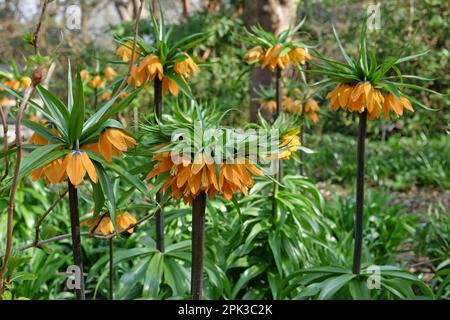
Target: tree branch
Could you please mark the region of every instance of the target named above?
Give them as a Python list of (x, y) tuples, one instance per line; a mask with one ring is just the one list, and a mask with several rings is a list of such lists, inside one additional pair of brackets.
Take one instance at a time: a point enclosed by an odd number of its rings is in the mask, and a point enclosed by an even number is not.
[[(2, 106), (0, 106), (0, 118), (3, 126), (4, 142), (4, 149), (3, 147), (4, 152), (8, 152), (8, 136), (7, 138), (8, 132), (8, 126), (7, 119)], [(8, 176), (9, 172), (9, 157), (5, 155), (5, 171), (3, 175), (0, 179), (0, 183), (1, 182)]]
[(56, 206), (64, 197), (67, 194), (68, 190), (66, 189), (63, 193), (59, 195), (59, 196), (53, 203), (46, 211), (43, 215), (41, 215), (36, 224), (35, 229), (35, 243), (38, 243), (39, 241), (39, 230), (41, 225), (43, 221), (52, 211)]
[(34, 48), (35, 54), (38, 54), (39, 52), (39, 48), (38, 41), (41, 28), (45, 12), (46, 11), (49, 0), (44, 0), (44, 2), (41, 9), (40, 16), (36, 29), (33, 36), (32, 44)]
[(133, 43), (132, 50), (131, 59), (130, 59), (127, 73), (117, 91), (116, 90), (116, 95), (119, 95), (122, 90), (124, 89), (131, 74), (132, 67), (134, 63), (134, 59), (136, 52), (136, 48), (137, 38), (139, 30), (139, 24), (142, 11), (145, 0), (141, 0), (140, 2), (140, 6), (137, 14), (134, 28)]

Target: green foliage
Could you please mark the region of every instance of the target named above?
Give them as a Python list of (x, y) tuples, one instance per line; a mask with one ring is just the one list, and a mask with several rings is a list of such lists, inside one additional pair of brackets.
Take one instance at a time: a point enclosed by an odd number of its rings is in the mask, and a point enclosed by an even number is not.
[[(427, 186), (434, 186), (439, 188), (446, 189), (450, 187), (449, 157), (450, 151), (447, 137), (443, 136), (438, 139), (429, 139), (424, 136), (413, 138), (394, 136), (386, 141), (379, 141), (369, 138), (366, 143), (366, 178), (368, 184), (396, 190), (409, 189), (412, 185)], [(313, 134), (306, 134), (306, 145), (317, 152), (306, 156), (306, 164), (307, 172), (319, 180), (324, 180), (336, 183), (353, 184), (356, 170), (356, 138), (336, 133), (332, 135), (317, 136)]]

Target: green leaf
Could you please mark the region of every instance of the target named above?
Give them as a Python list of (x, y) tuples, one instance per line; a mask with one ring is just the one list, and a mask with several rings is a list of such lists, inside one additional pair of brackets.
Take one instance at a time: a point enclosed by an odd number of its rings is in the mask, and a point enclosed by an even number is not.
[(77, 74), (75, 90), (75, 98), (73, 107), (70, 114), (69, 130), (69, 138), (71, 144), (75, 143), (75, 141), (80, 139), (83, 127), (85, 110), (85, 100), (82, 81), (79, 72)]
[(71, 67), (71, 63), (69, 58), (68, 61), (68, 71), (67, 78), (68, 86), (67, 105), (69, 112), (72, 110), (73, 106), (73, 87), (72, 80)]
[(114, 103), (116, 102), (117, 96), (112, 98), (88, 119), (86, 121), (83, 128), (83, 132), (81, 140), (86, 140), (89, 136), (97, 131), (102, 125), (102, 124), (108, 120), (114, 115), (129, 105), (140, 91), (143, 88), (138, 88), (129, 93), (125, 98), (120, 101), (115, 106)]
[(67, 108), (61, 100), (50, 92), (43, 86), (39, 85), (37, 88), (37, 91), (52, 115), (56, 118), (61, 121), (61, 125), (65, 125), (69, 120), (70, 116), (69, 112)]
[(119, 231), (117, 227), (116, 218), (116, 205), (115, 196), (112, 184), (105, 170), (101, 164), (94, 160), (94, 165), (96, 169), (99, 183), (104, 194), (108, 200), (108, 207), (110, 216), (113, 224), (116, 231)]
[(148, 192), (147, 188), (144, 182), (128, 172), (127, 170), (116, 164), (107, 162), (103, 157), (94, 152), (89, 151), (85, 151), (88, 153), (89, 157), (105, 167), (115, 172), (125, 180), (141, 192), (142, 194), (146, 195)]
[(342, 45), (342, 44), (336, 31), (334, 25), (332, 26), (333, 32), (335, 37), (341, 52), (343, 56), (347, 62), (351, 67), (355, 68), (355, 65), (353, 61), (346, 52)]
[(322, 282), (321, 286), (322, 288), (318, 298), (321, 300), (329, 299), (333, 297), (334, 294), (356, 276), (355, 274), (344, 274), (334, 277), (332, 277)]
[(402, 57), (396, 60), (395, 64), (397, 64), (411, 60), (415, 59), (421, 56), (428, 54), (430, 51), (431, 50), (427, 50), (425, 51), (417, 54), (406, 56), (407, 57)]
[(59, 144), (64, 143), (64, 141), (48, 128), (36, 122), (27, 119), (23, 119), (22, 121), (23, 125), (24, 125), (50, 142), (54, 144)]
[(164, 255), (160, 252), (156, 252), (153, 256), (150, 261), (145, 277), (143, 289), (143, 296), (148, 297), (157, 298), (160, 290), (160, 286), (162, 278), (163, 272), (163, 267)]
[(177, 296), (185, 294), (189, 285), (188, 280), (188, 276), (186, 269), (174, 260), (171, 258), (164, 259), (163, 270), (164, 278), (165, 282), (169, 285), (172, 290), (173, 295)]
[(98, 183), (91, 182), (92, 187), (93, 189), (94, 207), (94, 211), (93, 216), (94, 218), (100, 213), (103, 208), (105, 201), (105, 197), (101, 187)]
[(365, 280), (360, 278), (354, 278), (356, 279), (352, 279), (349, 283), (349, 290), (351, 295), (354, 300), (370, 300), (370, 295), (369, 290), (367, 286), (367, 284)]
[(266, 269), (265, 265), (260, 264), (258, 265), (254, 265), (244, 271), (239, 278), (234, 287), (231, 295), (231, 299), (236, 299), (238, 294), (242, 288), (244, 288), (248, 283), (251, 280), (260, 274)]

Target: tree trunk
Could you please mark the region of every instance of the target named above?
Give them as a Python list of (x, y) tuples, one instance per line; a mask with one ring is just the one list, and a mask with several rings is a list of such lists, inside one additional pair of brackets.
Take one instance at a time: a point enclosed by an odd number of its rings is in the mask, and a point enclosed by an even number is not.
[(190, 0), (184, 0), (182, 1), (183, 3), (183, 20), (186, 21), (187, 21), (188, 17), (189, 17), (190, 9)]
[[(296, 0), (244, 0), (244, 11), (243, 16), (245, 24), (248, 27), (259, 24), (267, 31), (274, 33), (278, 33), (286, 29), (295, 21), (296, 15)], [(250, 86), (249, 90), (250, 96), (250, 122), (257, 122), (257, 113), (259, 105), (256, 93), (260, 86), (268, 86), (271, 82), (271, 75), (269, 69), (254, 68), (250, 75)]]

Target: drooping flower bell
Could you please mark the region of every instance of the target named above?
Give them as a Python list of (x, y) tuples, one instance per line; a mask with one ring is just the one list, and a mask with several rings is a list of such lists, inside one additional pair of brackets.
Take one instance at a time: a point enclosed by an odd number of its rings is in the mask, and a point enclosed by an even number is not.
[(262, 47), (261, 46), (257, 46), (255, 47), (254, 47), (247, 52), (244, 57), (249, 63), (261, 62), (264, 60), (265, 54), (265, 53)]
[(171, 189), (173, 199), (178, 199), (183, 198), (185, 203), (192, 203), (192, 201), (202, 191), (206, 193), (212, 198), (218, 193), (222, 194), (226, 199), (230, 199), (232, 195), (239, 190), (246, 194), (248, 189), (253, 186), (253, 180), (247, 171), (251, 172), (255, 175), (262, 175), (262, 172), (247, 160), (243, 159), (235, 163), (226, 163), (220, 164), (220, 173), (219, 180), (217, 179), (216, 166), (212, 157), (204, 153), (200, 153), (195, 156), (193, 161), (180, 155), (180, 163), (174, 163), (170, 152), (162, 152), (155, 155), (152, 159), (158, 161), (154, 168), (147, 174), (146, 179), (150, 179), (167, 171), (171, 174), (161, 189), (164, 191)]
[(174, 65), (174, 71), (178, 74), (185, 77), (188, 77), (200, 72), (200, 68), (198, 66), (191, 57), (187, 54), (185, 54), (186, 58), (185, 60), (178, 62), (177, 61)]
[(114, 79), (117, 75), (117, 73), (113, 68), (108, 66), (104, 69), (104, 73), (107, 80), (108, 81), (110, 82), (114, 80)]
[(361, 82), (354, 86), (343, 84), (338, 86), (332, 91), (327, 94), (326, 98), (330, 100), (330, 109), (337, 110), (340, 108), (353, 112), (358, 112), (360, 113), (367, 109), (370, 120), (378, 118), (382, 110), (384, 98), (380, 90), (373, 87), (370, 82)]
[(59, 158), (55, 160), (44, 166), (37, 169), (32, 172), (32, 181), (36, 181), (41, 178), (45, 177), (50, 183), (55, 184), (62, 182), (67, 176), (66, 172), (63, 166), (63, 160)]
[[(129, 62), (131, 58), (132, 54), (132, 49), (133, 43), (130, 41), (129, 41), (122, 45), (121, 45), (116, 49), (115, 54), (122, 59), (123, 62)], [(136, 61), (138, 57), (138, 48), (136, 47), (135, 53), (133, 61)]]
[(97, 75), (89, 82), (89, 86), (92, 88), (97, 88), (95, 89), (102, 88), (105, 86), (102, 78), (98, 75)]
[(162, 65), (159, 57), (155, 55), (149, 55), (142, 60), (138, 68), (140, 73), (141, 72), (145, 71), (148, 78), (152, 81), (154, 80), (156, 76), (157, 76), (159, 80), (162, 80), (164, 76), (163, 66)]
[(97, 172), (91, 160), (86, 152), (78, 150), (73, 150), (66, 155), (62, 164), (61, 169), (66, 172), (72, 184), (76, 187), (80, 185), (84, 178), (87, 172), (90, 179), (96, 184), (98, 180)]
[(99, 138), (98, 145), (98, 151), (107, 161), (111, 162), (113, 156), (119, 156), (126, 152), (128, 148), (136, 146), (136, 140), (127, 134), (123, 131), (119, 129), (113, 128), (108, 128), (101, 133)]
[[(93, 223), (91, 219), (86, 221), (89, 225), (89, 231), (92, 233), (100, 233), (106, 236), (110, 235), (114, 233), (114, 226), (110, 217), (111, 216), (97, 216)], [(137, 223), (137, 219), (132, 215), (128, 212), (124, 211), (126, 212), (116, 214), (116, 223), (118, 228), (118, 232), (122, 232), (123, 230), (127, 230), (127, 232), (131, 234), (134, 232), (134, 228), (129, 227)]]
[(293, 153), (294, 153), (299, 150), (301, 143), (299, 135), (300, 129), (299, 129), (295, 131), (287, 134), (282, 137), (282, 140), (279, 147), (280, 147), (280, 151), (277, 155), (278, 159), (289, 159)]
[(384, 101), (383, 109), (385, 118), (388, 119), (390, 118), (390, 113), (391, 109), (397, 116), (402, 116), (403, 114), (403, 110), (406, 109), (411, 112), (414, 112), (414, 110), (411, 104), (411, 103), (406, 97), (402, 96), (398, 100), (392, 93), (391, 95), (390, 93), (385, 96)]
[(313, 99), (308, 99), (304, 107), (304, 111), (309, 119), (311, 121), (314, 123), (318, 122), (319, 120), (317, 113), (320, 109), (320, 108), (317, 102)]
[(164, 77), (162, 83), (162, 88), (164, 96), (168, 91), (174, 96), (178, 96), (180, 89), (176, 83), (171, 79), (167, 77)]

